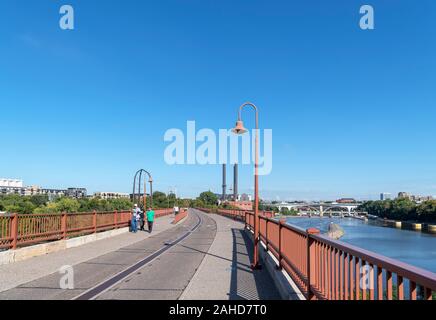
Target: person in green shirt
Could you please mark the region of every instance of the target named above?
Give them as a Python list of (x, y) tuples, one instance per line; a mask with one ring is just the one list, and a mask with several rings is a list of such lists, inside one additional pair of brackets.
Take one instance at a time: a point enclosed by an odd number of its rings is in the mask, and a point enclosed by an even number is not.
[(146, 216), (147, 214), (148, 229), (150, 234), (152, 232), (154, 220), (155, 218), (155, 214), (154, 210), (151, 209), (153, 208), (148, 208), (147, 211)]

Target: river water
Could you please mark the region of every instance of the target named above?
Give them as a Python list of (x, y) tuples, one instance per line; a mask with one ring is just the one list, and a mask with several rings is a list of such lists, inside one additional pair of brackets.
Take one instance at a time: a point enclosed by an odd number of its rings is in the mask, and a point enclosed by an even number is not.
[(336, 223), (344, 229), (345, 235), (340, 240), (345, 242), (388, 257), (393, 258), (424, 269), (436, 272), (436, 235), (428, 234), (415, 231), (411, 231), (380, 226), (376, 221), (371, 220), (367, 222), (352, 218), (322, 218), (316, 217), (312, 218), (298, 217), (286, 219), (288, 223), (299, 227), (305, 229), (312, 227), (320, 229), (322, 233), (326, 232), (330, 222)]

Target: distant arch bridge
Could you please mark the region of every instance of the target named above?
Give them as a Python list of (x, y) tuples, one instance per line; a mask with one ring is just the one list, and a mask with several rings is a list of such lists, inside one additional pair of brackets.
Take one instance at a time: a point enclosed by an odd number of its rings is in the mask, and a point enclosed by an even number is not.
[(304, 203), (294, 204), (288, 203), (290, 204), (277, 204), (276, 207), (281, 211), (283, 207), (289, 210), (293, 210), (291, 209), (297, 210), (301, 212), (312, 212), (317, 215), (324, 216), (324, 214), (336, 214), (344, 212), (348, 213), (350, 215), (356, 213), (356, 209), (358, 208), (359, 204), (324, 204)]

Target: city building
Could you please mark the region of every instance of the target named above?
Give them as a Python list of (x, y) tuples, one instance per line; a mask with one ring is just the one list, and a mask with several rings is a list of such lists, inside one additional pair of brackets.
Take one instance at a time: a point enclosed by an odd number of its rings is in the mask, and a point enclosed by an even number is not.
[(66, 191), (66, 195), (67, 197), (79, 199), (88, 197), (87, 196), (87, 189), (85, 188), (68, 188)]
[(252, 211), (253, 209), (253, 202), (251, 201), (229, 201), (228, 204), (236, 208), (243, 210)]
[(17, 194), (18, 195), (25, 195), (26, 191), (24, 187), (23, 186), (23, 181), (19, 179), (14, 179), (0, 178), (0, 194), (3, 195)]
[(113, 199), (117, 199), (124, 198), (129, 199), (130, 197), (130, 195), (126, 193), (112, 192), (96, 192), (95, 194), (94, 192), (94, 197), (106, 200)]
[(412, 197), (408, 194), (410, 193), (404, 192), (399, 192), (397, 198), (400, 199), (409, 199)]
[(347, 203), (356, 203), (357, 201), (355, 199), (351, 198), (343, 198), (339, 199), (335, 202), (344, 204)]
[(399, 192), (398, 195), (397, 199), (408, 199), (415, 202), (419, 203), (427, 201), (433, 200), (433, 197), (431, 196), (427, 196), (413, 195), (406, 192)]
[(246, 193), (239, 195), (238, 196), (238, 201), (249, 202), (251, 202), (253, 200), (251, 195), (245, 194)]
[[(134, 194), (136, 195), (130, 194), (129, 195), (130, 200), (132, 200), (133, 202), (134, 196), (137, 200), (138, 194), (139, 193)], [(144, 195), (145, 194), (141, 192), (139, 195), (140, 199), (143, 199)], [(146, 193), (146, 197), (150, 197), (150, 194), (148, 193)]]
[(66, 190), (58, 189), (39, 189), (36, 194), (39, 195), (44, 195), (48, 196), (49, 201), (51, 201), (57, 198), (61, 197), (66, 196)]
[(13, 195), (26, 196), (43, 195), (47, 195), (50, 201), (57, 197), (67, 196), (75, 199), (85, 198), (87, 194), (87, 190), (84, 188), (78, 188), (58, 189), (54, 189), (42, 188), (38, 186), (24, 186), (23, 180), (17, 179), (8, 179), (0, 178), (0, 195)]
[(23, 188), (23, 180), (17, 179), (12, 179), (0, 178), (0, 187), (3, 187), (8, 188), (6, 187), (15, 188)]
[(391, 194), (389, 193), (381, 193), (380, 195), (380, 199), (381, 201), (390, 200), (391, 198)]

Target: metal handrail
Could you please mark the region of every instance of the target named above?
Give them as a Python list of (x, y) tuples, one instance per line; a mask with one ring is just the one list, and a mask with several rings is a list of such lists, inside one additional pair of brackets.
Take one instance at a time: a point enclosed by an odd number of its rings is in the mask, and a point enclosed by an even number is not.
[[(410, 299), (417, 299), (417, 286), (423, 286), (422, 298), (431, 300), (436, 289), (436, 273), (348, 244), (340, 241), (331, 239), (319, 233), (317, 229), (304, 230), (298, 227), (264, 216), (259, 216), (259, 221), (265, 220), (265, 233), (261, 230), (259, 236), (267, 250), (274, 249), (271, 253), (279, 260), (278, 267), (282, 267), (294, 281), (308, 299), (376, 299), (374, 291), (377, 291), (377, 299), (393, 299), (393, 285), (392, 274), (397, 274), (397, 291), (398, 299), (404, 299), (404, 279), (409, 281)], [(299, 253), (305, 256), (298, 256), (298, 260), (293, 262), (281, 243), (284, 235), (297, 235), (300, 247), (304, 242), (304, 250)], [(360, 267), (365, 266), (371, 267), (373, 272), (377, 267), (376, 288), (360, 288)], [(241, 210), (232, 210), (216, 209), (215, 213), (241, 218), (248, 228), (253, 229), (253, 212)], [(278, 235), (279, 243), (274, 243), (268, 229), (268, 224), (273, 224), (279, 227)], [(383, 270), (385, 270), (386, 278), (383, 282)], [(386, 293), (382, 286), (386, 282)], [(297, 252), (291, 252), (293, 257)]]
[[(13, 249), (23, 246), (44, 242), (65, 239), (72, 236), (89, 234), (126, 227), (131, 218), (129, 210), (97, 212), (69, 213), (29, 214), (13, 214), (0, 217), (0, 248), (4, 250)], [(156, 209), (156, 217), (172, 214), (172, 209)]]

